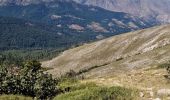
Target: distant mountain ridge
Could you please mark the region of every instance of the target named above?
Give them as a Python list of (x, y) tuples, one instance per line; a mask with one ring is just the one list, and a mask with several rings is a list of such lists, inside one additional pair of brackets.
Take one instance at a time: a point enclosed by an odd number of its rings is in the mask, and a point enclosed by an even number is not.
[(152, 17), (155, 17), (157, 20), (162, 22), (163, 23), (169, 23), (170, 21), (170, 0), (73, 0), (79, 3), (87, 5), (91, 5), (100, 7), (104, 8), (108, 10), (114, 11), (123, 12), (131, 14), (135, 16), (145, 17), (147, 19), (152, 19)]
[(48, 5), (49, 2), (54, 3), (59, 1), (62, 2), (69, 2), (74, 1), (81, 4), (90, 5), (101, 7), (105, 9), (117, 12), (122, 12), (132, 14), (134, 16), (143, 17), (147, 19), (151, 19), (154, 18), (158, 20), (156, 21), (161, 21), (163, 23), (169, 23), (170, 21), (170, 9), (169, 4), (170, 6), (170, 0), (0, 0), (0, 6), (15, 5), (20, 5), (25, 6), (33, 4), (39, 4), (46, 3)]
[[(120, 12), (114, 12), (103, 9), (99, 7), (98, 7), (83, 5), (67, 0), (63, 0), (47, 1), (38, 0), (40, 1), (36, 4), (34, 0), (7, 0), (5, 1), (10, 1), (14, 3), (7, 3), (7, 5), (4, 5), (0, 6), (0, 16), (17, 18), (27, 20), (25, 21), (37, 22), (42, 24), (47, 25), (48, 29), (48, 35), (53, 42), (52, 43), (51, 41), (49, 45), (41, 46), (44, 47), (53, 47), (64, 46), (73, 44), (82, 43), (89, 41), (93, 41), (97, 39), (103, 39), (103, 38), (135, 30), (149, 27), (160, 24), (160, 23), (155, 21), (154, 19), (152, 20), (145, 20), (141, 18), (136, 17), (129, 14), (124, 13)], [(29, 1), (28, 5), (23, 5), (19, 3), (23, 2), (24, 2), (24, 4)], [(30, 46), (36, 47), (36, 45), (32, 44), (34, 45), (29, 45), (26, 47), (32, 47)], [(41, 37), (47, 41), (48, 41), (47, 37)], [(8, 39), (9, 43), (12, 42), (13, 39)], [(50, 29), (48, 25), (52, 25)], [(0, 34), (4, 34), (2, 30)], [(37, 40), (35, 36), (33, 40)], [(9, 35), (12, 35), (12, 31), (11, 34)], [(30, 40), (27, 41), (31, 41), (31, 38)], [(53, 38), (56, 37), (58, 38)], [(56, 44), (58, 43), (59, 45)]]
[(0, 5), (3, 6), (11, 4), (21, 5), (25, 5), (26, 7), (26, 5), (35, 4), (43, 3), (44, 2), (45, 3), (55, 1), (53, 0), (0, 0)]

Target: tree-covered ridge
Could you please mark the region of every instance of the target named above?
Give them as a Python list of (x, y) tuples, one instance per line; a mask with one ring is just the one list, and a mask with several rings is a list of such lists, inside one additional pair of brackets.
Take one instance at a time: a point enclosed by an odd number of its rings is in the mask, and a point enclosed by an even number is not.
[[(0, 6), (0, 16), (20, 18), (27, 21), (20, 21), (22, 20), (11, 18), (13, 19), (1, 17), (0, 21), (1, 25), (0, 32), (0, 49), (9, 48), (7, 49), (16, 48), (53, 48), (64, 47), (79, 43), (86, 42), (92, 40), (100, 39), (106, 37), (126, 32), (138, 29), (149, 27), (158, 24), (155, 20), (149, 21), (144, 20), (141, 18), (135, 17), (125, 13), (108, 11), (101, 8), (90, 6), (81, 5), (73, 2), (68, 2), (59, 0), (54, 2), (35, 4), (31, 4), (26, 6), (11, 4), (4, 6)], [(4, 21), (8, 22), (8, 24), (4, 24)], [(32, 22), (38, 22), (38, 24)]]
[(60, 29), (55, 26), (43, 24), (41, 25), (38, 23), (36, 23), (19, 19), (12, 18), (0, 17), (0, 50), (13, 49), (23, 49), (31, 48), (36, 49), (53, 48), (57, 48), (68, 47), (77, 43), (83, 42), (84, 41), (88, 41), (90, 37), (84, 33), (81, 34), (81, 36), (78, 34), (72, 35), (66, 30), (65, 30), (67, 33), (61, 35), (57, 33), (63, 30), (62, 29)]

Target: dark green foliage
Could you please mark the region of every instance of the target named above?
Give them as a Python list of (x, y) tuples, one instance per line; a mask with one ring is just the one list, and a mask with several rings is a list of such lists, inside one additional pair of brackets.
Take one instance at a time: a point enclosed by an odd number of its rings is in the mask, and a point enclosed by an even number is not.
[(52, 75), (45, 74), (41, 74), (37, 80), (35, 84), (35, 87), (34, 88), (36, 97), (41, 98), (39, 99), (50, 98), (54, 96), (55, 96), (56, 92), (57, 93), (61, 91), (58, 91), (56, 86), (57, 80), (54, 80), (52, 77)]
[(0, 53), (0, 64), (3, 65), (7, 65), (9, 67), (15, 65), (16, 66), (20, 66), (21, 65), (21, 61), (22, 63), (24, 59), (21, 57), (19, 57), (21, 56), (15, 53)]
[(6, 68), (7, 67), (1, 66), (0, 67), (0, 94), (4, 93), (1, 91), (4, 91), (4, 88), (2, 87), (3, 85), (8, 72)]
[(8, 66), (9, 67), (14, 65), (19, 67), (20, 66), (21, 66), (23, 61), (28, 61), (33, 59), (44, 60), (49, 60), (55, 57), (61, 52), (64, 50), (62, 49), (49, 49), (47, 50), (11, 50), (1, 51), (0, 54), (0, 64), (3, 64)]
[(39, 99), (50, 99), (54, 96), (61, 92), (57, 87), (57, 80), (52, 78), (52, 75), (47, 74), (43, 73), (41, 66), (41, 64), (37, 61), (30, 61), (23, 64), (22, 68), (18, 69), (18, 72), (17, 69), (15, 67), (11, 70), (10, 70), (6, 67), (0, 67), (0, 94), (18, 94), (27, 96), (36, 97)]
[[(14, 18), (12, 18), (0, 17), (0, 50), (23, 49), (38, 49), (40, 50), (48, 48), (66, 48), (71, 46), (72, 45), (87, 41), (91, 40), (87, 34), (83, 33), (82, 32), (81, 36), (74, 34), (71, 35), (72, 31), (67, 29), (67, 30), (65, 29), (63, 33), (63, 29), (58, 28), (56, 25), (48, 25), (41, 23), (41, 24)], [(62, 33), (62, 35), (58, 35), (57, 33)]]

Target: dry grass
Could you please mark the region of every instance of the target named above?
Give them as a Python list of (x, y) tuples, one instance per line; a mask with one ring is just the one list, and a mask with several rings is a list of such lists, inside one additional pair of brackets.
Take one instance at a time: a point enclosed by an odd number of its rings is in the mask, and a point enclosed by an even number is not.
[[(151, 98), (151, 97), (147, 94), (150, 93), (147, 91), (150, 91), (154, 93), (154, 96), (152, 98), (157, 98), (157, 97), (162, 98), (162, 97), (160, 97), (156, 94), (159, 89), (169, 89), (170, 85), (170, 83), (168, 83), (168, 80), (163, 76), (166, 75), (167, 75), (167, 73), (166, 69), (157, 69), (155, 65), (155, 68), (143, 69), (137, 70), (133, 70), (129, 72), (124, 74), (125, 73), (120, 73), (117, 75), (113, 77), (103, 78), (94, 78), (82, 81), (82, 83), (91, 82), (93, 82), (99, 85), (104, 86), (109, 86), (107, 87), (115, 86), (119, 86), (128, 88), (132, 88), (137, 89), (145, 94), (144, 100), (147, 98)], [(163, 97), (165, 98), (167, 98), (168, 97)]]
[(1, 95), (0, 98), (0, 100), (33, 100), (33, 98), (29, 97), (22, 96), (14, 95)]

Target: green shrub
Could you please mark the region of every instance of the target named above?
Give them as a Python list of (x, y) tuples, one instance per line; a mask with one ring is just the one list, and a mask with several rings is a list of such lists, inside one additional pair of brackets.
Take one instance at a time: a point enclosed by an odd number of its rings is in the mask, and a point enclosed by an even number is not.
[(43, 73), (43, 71), (41, 68), (41, 64), (37, 61), (29, 61), (31, 62), (26, 62), (22, 67), (18, 73), (12, 73), (6, 68), (8, 67), (0, 67), (0, 87), (0, 93), (3, 94), (18, 94), (27, 96), (36, 97), (39, 99), (53, 99), (51, 98), (61, 92), (58, 88), (57, 90), (57, 80), (52, 78), (52, 75), (47, 74)]
[(56, 83), (57, 85), (57, 80), (53, 79), (52, 76), (53, 75), (43, 74), (36, 80), (34, 87), (34, 91), (37, 98), (42, 99), (48, 99), (46, 98), (50, 99), (58, 93), (60, 92), (58, 88), (57, 90)]

